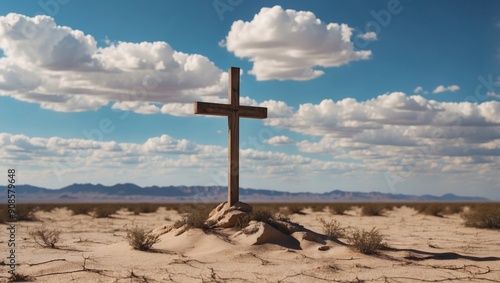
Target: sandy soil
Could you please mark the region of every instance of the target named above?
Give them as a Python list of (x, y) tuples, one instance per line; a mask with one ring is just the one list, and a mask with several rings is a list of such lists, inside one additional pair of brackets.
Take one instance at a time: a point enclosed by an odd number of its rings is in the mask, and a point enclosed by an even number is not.
[[(39, 282), (359, 282), (500, 282), (500, 231), (469, 228), (463, 226), (463, 220), (457, 215), (438, 217), (420, 215), (411, 209), (404, 207), (389, 212), (384, 216), (374, 217), (360, 216), (359, 210), (354, 209), (342, 216), (332, 215), (329, 211), (319, 212), (305, 211), (305, 215), (290, 215), (292, 220), (318, 233), (322, 233), (322, 226), (318, 219), (336, 219), (346, 227), (369, 229), (373, 227), (379, 228), (390, 248), (377, 255), (363, 255), (342, 244), (346, 240), (341, 238), (339, 242), (327, 241), (330, 250), (320, 251), (321, 244), (304, 240), (300, 242), (300, 248), (274, 244), (252, 246), (228, 242), (225, 236), (233, 231), (218, 231), (209, 234), (195, 228), (177, 236), (170, 233), (161, 236), (152, 253), (133, 250), (125, 239), (127, 229), (137, 225), (150, 229), (172, 223), (181, 217), (176, 211), (167, 211), (161, 208), (155, 213), (136, 215), (122, 209), (111, 218), (96, 219), (86, 215), (72, 216), (70, 210), (58, 209), (51, 212), (37, 212), (40, 222), (17, 222), (17, 247), (16, 254), (19, 265), (15, 270), (19, 273), (32, 276)], [(36, 244), (28, 232), (41, 225), (62, 230), (61, 238), (57, 249), (44, 248)], [(8, 255), (6, 225), (1, 225), (0, 241), (2, 258)], [(7, 283), (8, 267), (3, 263), (0, 281)]]

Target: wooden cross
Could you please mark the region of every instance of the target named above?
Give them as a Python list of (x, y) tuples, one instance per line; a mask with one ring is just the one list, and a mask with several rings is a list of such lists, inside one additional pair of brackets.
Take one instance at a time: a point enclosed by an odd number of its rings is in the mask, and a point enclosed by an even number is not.
[(232, 206), (239, 201), (239, 117), (263, 119), (267, 118), (267, 108), (261, 107), (243, 106), (239, 105), (239, 91), (240, 69), (235, 67), (230, 67), (229, 70), (228, 94), (229, 98), (229, 104), (224, 104), (200, 102), (195, 102), (194, 107), (195, 114), (200, 114), (220, 116), (228, 116), (228, 202), (229, 206)]

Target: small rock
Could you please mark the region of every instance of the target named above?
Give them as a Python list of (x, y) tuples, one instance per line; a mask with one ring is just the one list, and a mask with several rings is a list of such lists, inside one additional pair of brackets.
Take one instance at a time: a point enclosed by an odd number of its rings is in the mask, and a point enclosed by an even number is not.
[(330, 249), (330, 247), (328, 246), (322, 246), (317, 249), (321, 251), (326, 251)]
[(229, 228), (235, 227), (240, 220), (245, 217), (248, 213), (252, 212), (253, 208), (249, 205), (245, 203), (237, 202), (234, 206), (229, 207), (227, 202), (223, 202), (210, 212), (209, 217), (205, 223), (210, 226), (214, 227)]

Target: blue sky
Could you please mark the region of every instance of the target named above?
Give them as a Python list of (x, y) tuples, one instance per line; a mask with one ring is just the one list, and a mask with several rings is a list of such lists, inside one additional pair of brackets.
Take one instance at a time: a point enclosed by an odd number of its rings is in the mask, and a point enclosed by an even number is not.
[(279, 190), (324, 192), (336, 189), (351, 191), (376, 191), (415, 194), (445, 194), (479, 195), (500, 200), (500, 73), (500, 4), (496, 1), (373, 1), (266, 1), (204, 1), (78, 1), (72, 0), (16, 1), (3, 0), (0, 7), (0, 163), (2, 168), (16, 167), (19, 172), (19, 182), (57, 189), (75, 182), (111, 184), (129, 182), (141, 185), (226, 185), (226, 167), (227, 119), (192, 115), (192, 101), (226, 102), (227, 96), (227, 68), (233, 66), (241, 67), (241, 104), (268, 106), (268, 120), (241, 120), (241, 186)]

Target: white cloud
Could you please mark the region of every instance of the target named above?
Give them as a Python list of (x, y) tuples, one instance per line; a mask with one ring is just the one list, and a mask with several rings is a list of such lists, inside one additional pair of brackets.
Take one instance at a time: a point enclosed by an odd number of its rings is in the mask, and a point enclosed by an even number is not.
[(112, 109), (115, 109), (125, 111), (132, 111), (136, 113), (143, 114), (155, 114), (160, 113), (160, 108), (157, 106), (152, 104), (140, 102), (124, 101), (126, 102), (117, 102), (113, 104)]
[(441, 85), (437, 87), (433, 91), (434, 94), (445, 92), (454, 92), (459, 90), (461, 88), (457, 85), (453, 85), (445, 87), (446, 86)]
[(413, 92), (416, 94), (428, 94), (428, 91), (426, 91), (422, 88), (424, 87), (419, 86), (415, 88)]
[(169, 103), (164, 105), (163, 105), (161, 109), (161, 113), (166, 114), (168, 114), (174, 116), (190, 116), (194, 115), (194, 107), (193, 103), (185, 104), (187, 103)]
[(152, 104), (189, 103), (199, 100), (206, 100), (210, 97), (225, 96), (227, 92), (227, 73), (220, 70), (206, 57), (196, 54), (188, 54), (174, 50), (167, 42), (145, 42), (139, 43), (117, 42), (105, 47), (97, 47), (96, 40), (90, 35), (86, 35), (81, 31), (57, 25), (52, 17), (44, 16), (29, 17), (17, 14), (0, 15), (0, 48), (4, 54), (0, 59), (0, 94), (7, 95), (19, 100), (38, 103), (43, 108), (58, 111), (76, 111), (95, 110), (113, 101), (118, 103), (113, 104), (115, 109), (126, 109), (142, 113), (158, 113), (160, 109)]
[[(380, 130), (363, 130), (358, 135), (343, 137), (325, 135), (318, 141), (302, 141), (296, 144), (301, 152), (320, 154), (321, 160), (306, 156), (246, 148), (240, 151), (242, 180), (265, 180), (265, 184), (253, 183), (259, 187), (271, 188), (286, 181), (282, 189), (302, 188), (314, 179), (314, 184), (329, 190), (334, 179), (359, 180), (369, 176), (380, 178), (389, 171), (406, 180), (419, 173), (419, 182), (425, 176), (440, 176), (440, 181), (461, 180), (461, 191), (467, 191), (472, 183), (483, 187), (485, 194), (489, 185), (493, 189), (498, 188), (498, 172), (500, 168), (500, 126), (472, 126), (467, 135), (474, 136), (481, 127), (491, 132), (487, 139), (469, 139), (459, 136), (460, 127), (431, 125), (423, 126), (406, 126), (386, 125)], [(188, 184), (227, 185), (227, 147), (198, 144), (185, 139), (177, 139), (167, 135), (153, 137), (142, 143), (130, 143), (106, 142), (82, 139), (42, 138), (4, 133), (0, 133), (0, 158), (7, 164), (14, 164), (24, 172), (21, 183), (59, 188), (72, 183), (86, 183), (90, 180), (106, 184), (129, 182), (152, 185), (169, 184), (184, 185)], [(388, 185), (379, 181), (358, 184), (370, 190)], [(488, 112), (481, 108), (476, 114)], [(280, 137), (275, 140), (287, 140)], [(403, 185), (411, 184), (410, 180)]]
[[(227, 162), (227, 148), (219, 146), (197, 144), (191, 141), (183, 139), (177, 139), (167, 135), (150, 138), (144, 144), (108, 142), (80, 139), (65, 139), (57, 137), (47, 138), (30, 137), (5, 133), (0, 133), (0, 158), (7, 162), (15, 162), (16, 166), (23, 169), (27, 177), (22, 181), (35, 185), (40, 184), (40, 178), (53, 181), (59, 179), (60, 183), (68, 184), (76, 182), (87, 183), (91, 178), (97, 182), (110, 183), (136, 182), (141, 179), (141, 174), (155, 179), (170, 180), (170, 176), (181, 178), (185, 176), (196, 176), (201, 179), (206, 178), (214, 174), (227, 174), (226, 168)], [(241, 170), (245, 172), (245, 176), (281, 178), (281, 174), (288, 172), (291, 177), (297, 176), (297, 171), (304, 175), (312, 164), (321, 169), (321, 162), (307, 157), (246, 148), (241, 150)], [(29, 172), (42, 172), (44, 176), (27, 174)], [(324, 170), (335, 169), (325, 165)], [(175, 181), (171, 180), (169, 184)]]
[(163, 135), (160, 137), (156, 137), (148, 139), (143, 145), (144, 152), (155, 153), (169, 153), (186, 154), (195, 152), (199, 150), (199, 147), (195, 144), (189, 141), (184, 139), (180, 140), (175, 139), (167, 135)]
[[(332, 23), (326, 24), (316, 17), (314, 13), (305, 11), (285, 10), (278, 6), (270, 8), (262, 8), (259, 13), (255, 15), (252, 21), (246, 22), (240, 20), (233, 23), (231, 29), (222, 45), (235, 54), (238, 58), (248, 58), (253, 64), (253, 68), (248, 73), (255, 75), (258, 80), (309, 80), (321, 76), (324, 72), (315, 68), (316, 66), (323, 67), (337, 67), (355, 61), (369, 59), (372, 51), (367, 50), (355, 51), (351, 40), (352, 28), (345, 24)], [(364, 35), (373, 38), (371, 34)]]
[(266, 141), (268, 142), (267, 143), (274, 146), (286, 145), (293, 144), (294, 142), (294, 140), (287, 136), (280, 135), (282, 136), (275, 136)]
[[(339, 152), (334, 150), (368, 152), (377, 151), (377, 146), (389, 147), (393, 149), (382, 154), (390, 153), (394, 156), (403, 152), (413, 152), (418, 148), (437, 145), (442, 146), (443, 150), (435, 150), (436, 154), (445, 152), (445, 148), (452, 148), (451, 143), (456, 144), (457, 148), (463, 152), (468, 152), (473, 148), (479, 146), (483, 147), (490, 142), (500, 139), (500, 103), (495, 101), (484, 102), (480, 104), (464, 102), (440, 102), (429, 100), (417, 95), (407, 96), (403, 93), (397, 92), (382, 95), (370, 100), (359, 102), (351, 98), (347, 98), (336, 102), (328, 99), (318, 104), (302, 104), (297, 111), (286, 117), (266, 119), (265, 124), (290, 130), (305, 135), (321, 137), (324, 143), (312, 143), (305, 141), (297, 143), (299, 150), (306, 152)], [(499, 148), (493, 149), (489, 148), (486, 154), (497, 154)]]
[(293, 107), (288, 106), (285, 102), (272, 100), (268, 100), (259, 104), (260, 107), (267, 107), (268, 109), (268, 118), (287, 118), (292, 116), (293, 114)]
[(488, 97), (492, 97), (495, 98), (500, 99), (500, 94), (499, 94), (492, 92), (488, 92), (487, 95)]
[(360, 34), (358, 36), (359, 38), (369, 41), (373, 41), (377, 40), (377, 33), (373, 32), (366, 32), (368, 33)]

